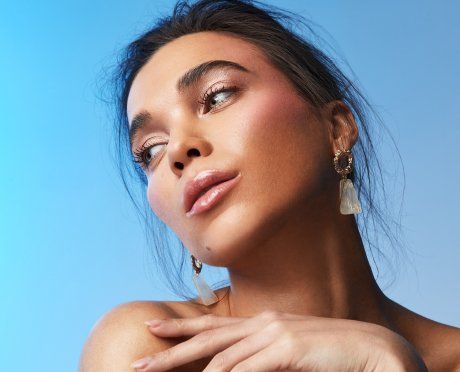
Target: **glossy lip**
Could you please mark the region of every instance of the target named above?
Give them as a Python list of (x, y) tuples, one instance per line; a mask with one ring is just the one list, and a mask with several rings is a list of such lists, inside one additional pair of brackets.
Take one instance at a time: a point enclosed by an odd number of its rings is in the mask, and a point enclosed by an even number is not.
[(193, 180), (187, 182), (184, 188), (183, 199), (183, 204), (187, 217), (211, 208), (226, 192), (230, 190), (240, 177), (240, 173), (236, 171), (223, 171), (215, 169), (200, 172)]

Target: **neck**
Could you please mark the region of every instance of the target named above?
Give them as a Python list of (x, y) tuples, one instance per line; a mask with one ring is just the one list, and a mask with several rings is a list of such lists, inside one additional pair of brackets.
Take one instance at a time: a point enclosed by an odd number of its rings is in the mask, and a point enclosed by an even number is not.
[(299, 214), (297, 220), (291, 218), (279, 226), (277, 231), (273, 231), (270, 238), (258, 245), (258, 249), (251, 250), (249, 255), (236, 266), (229, 268), (231, 287), (226, 301), (231, 316), (251, 316), (266, 310), (273, 310), (283, 312), (324, 317), (360, 320), (390, 326), (384, 308), (387, 298), (381, 291), (373, 276), (355, 220), (353, 216), (336, 214), (332, 217), (326, 213), (322, 216), (316, 215), (312, 223), (305, 222), (305, 215)]

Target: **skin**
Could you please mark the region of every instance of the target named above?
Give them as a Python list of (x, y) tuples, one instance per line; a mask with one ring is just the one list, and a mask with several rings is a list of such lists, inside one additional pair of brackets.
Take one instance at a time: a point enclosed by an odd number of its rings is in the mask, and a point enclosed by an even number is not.
[[(224, 33), (200, 32), (175, 39), (164, 46), (146, 63), (133, 81), (128, 100), (128, 118), (130, 122), (137, 113), (148, 110), (154, 119), (133, 142), (134, 151), (155, 134), (162, 139), (159, 156), (146, 171), (148, 179), (147, 195), (152, 211), (173, 230), (191, 252), (205, 263), (228, 268), (232, 286), (216, 292), (221, 301), (208, 307), (192, 302), (166, 302), (138, 301), (120, 305), (103, 316), (94, 327), (82, 353), (79, 371), (129, 371), (131, 361), (182, 345), (195, 345), (189, 338), (215, 328), (219, 337), (225, 337), (243, 321), (254, 327), (255, 340), (261, 340), (261, 331), (270, 323), (284, 324), (287, 331), (296, 320), (296, 329), (306, 329), (296, 340), (305, 340), (302, 351), (310, 340), (312, 327), (320, 327), (325, 333), (317, 341), (338, 333), (338, 326), (353, 330), (358, 326), (378, 335), (374, 349), (395, 367), (414, 368), (418, 356), (431, 371), (460, 370), (460, 329), (430, 320), (392, 301), (379, 288), (372, 274), (353, 215), (339, 214), (339, 176), (332, 166), (333, 154), (339, 149), (352, 149), (359, 136), (357, 125), (348, 107), (338, 100), (316, 109), (300, 97), (287, 77), (269, 62), (260, 49), (241, 39)], [(181, 200), (185, 183), (203, 169), (239, 170), (241, 178), (237, 186), (209, 211), (187, 218)], [(219, 70), (207, 75), (194, 86), (180, 94), (175, 89), (176, 80), (186, 71), (203, 62), (217, 59), (237, 62), (251, 71)], [(188, 361), (175, 370), (203, 370), (217, 352), (208, 344), (206, 356), (194, 351), (197, 361)], [(215, 82), (219, 86), (238, 86), (236, 93), (218, 93), (208, 109), (197, 102)], [(179, 318), (150, 329), (143, 324), (146, 320)], [(238, 335), (231, 345), (242, 339), (249, 326), (241, 327)], [(188, 156), (187, 151), (193, 147), (199, 151), (198, 156)], [(216, 315), (211, 319), (200, 317), (206, 314)], [(345, 336), (342, 344), (353, 342)], [(360, 340), (353, 345), (365, 345)]]

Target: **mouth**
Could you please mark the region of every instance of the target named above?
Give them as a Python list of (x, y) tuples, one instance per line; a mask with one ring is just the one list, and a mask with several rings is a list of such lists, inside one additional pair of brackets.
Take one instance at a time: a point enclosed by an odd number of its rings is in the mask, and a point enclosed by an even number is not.
[(235, 186), (241, 177), (240, 172), (213, 170), (208, 170), (198, 174), (195, 178), (187, 183), (184, 189), (183, 202), (187, 218), (210, 209), (215, 205)]

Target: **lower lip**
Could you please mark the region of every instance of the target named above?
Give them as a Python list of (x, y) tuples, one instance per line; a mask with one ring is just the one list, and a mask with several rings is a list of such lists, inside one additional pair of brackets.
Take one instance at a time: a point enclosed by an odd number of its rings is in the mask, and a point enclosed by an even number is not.
[(193, 205), (191, 210), (185, 214), (188, 218), (192, 216), (210, 209), (221, 200), (223, 196), (231, 190), (237, 183), (241, 177), (241, 174), (238, 174), (237, 176), (231, 179), (218, 184), (210, 189), (204, 194), (197, 199)]

